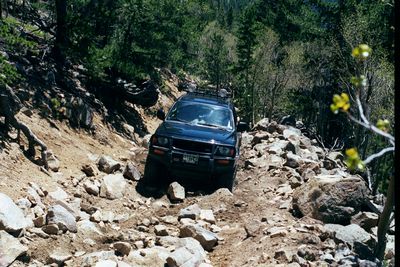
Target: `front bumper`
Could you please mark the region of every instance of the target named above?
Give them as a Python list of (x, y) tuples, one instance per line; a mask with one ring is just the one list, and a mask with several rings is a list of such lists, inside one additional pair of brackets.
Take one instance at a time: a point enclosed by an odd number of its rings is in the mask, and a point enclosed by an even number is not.
[[(156, 161), (164, 166), (168, 171), (169, 175), (175, 178), (195, 180), (211, 179), (220, 175), (233, 172), (236, 166), (237, 161), (237, 157), (233, 158), (223, 157), (213, 157), (213, 154), (196, 153), (188, 151), (169, 149), (158, 147), (149, 147), (148, 158), (149, 159)], [(185, 154), (198, 155), (198, 160), (196, 164), (187, 163), (183, 161), (183, 157)]]

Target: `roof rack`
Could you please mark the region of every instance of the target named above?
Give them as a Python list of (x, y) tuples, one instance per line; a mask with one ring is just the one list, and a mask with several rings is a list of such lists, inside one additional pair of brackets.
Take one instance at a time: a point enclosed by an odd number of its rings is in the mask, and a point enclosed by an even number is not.
[(206, 88), (199, 88), (194, 84), (190, 84), (187, 88), (183, 89), (189, 94), (206, 96), (210, 96), (218, 98), (227, 99), (231, 98), (232, 94), (230, 90), (223, 88), (222, 88), (218, 90), (215, 88), (210, 87)]

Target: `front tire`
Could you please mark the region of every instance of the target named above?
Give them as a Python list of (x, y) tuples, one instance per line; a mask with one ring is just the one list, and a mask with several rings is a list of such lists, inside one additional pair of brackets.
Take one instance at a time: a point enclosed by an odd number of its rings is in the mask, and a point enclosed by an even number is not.
[(154, 160), (149, 157), (146, 160), (145, 168), (144, 170), (144, 174), (142, 180), (143, 185), (152, 187), (159, 186), (162, 178), (161, 175), (165, 175), (164, 169), (166, 169), (161, 164)]
[(234, 187), (235, 183), (236, 171), (236, 167), (233, 171), (220, 175), (217, 180), (217, 189), (222, 188), (226, 188), (231, 192), (233, 192)]

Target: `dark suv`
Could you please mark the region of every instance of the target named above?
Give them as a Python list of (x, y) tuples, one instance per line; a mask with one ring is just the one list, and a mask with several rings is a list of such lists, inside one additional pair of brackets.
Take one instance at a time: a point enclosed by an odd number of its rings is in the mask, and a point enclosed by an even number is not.
[(157, 117), (163, 121), (150, 140), (143, 180), (144, 184), (151, 185), (156, 185), (171, 181), (171, 179), (188, 179), (197, 180), (203, 183), (213, 183), (218, 188), (225, 187), (232, 191), (234, 183), (239, 155), (241, 132), (247, 129), (247, 124), (243, 122), (238, 123), (235, 109), (229, 97), (212, 94), (211, 92), (189, 92), (179, 98), (171, 108), (166, 116), (162, 110), (157, 113)]

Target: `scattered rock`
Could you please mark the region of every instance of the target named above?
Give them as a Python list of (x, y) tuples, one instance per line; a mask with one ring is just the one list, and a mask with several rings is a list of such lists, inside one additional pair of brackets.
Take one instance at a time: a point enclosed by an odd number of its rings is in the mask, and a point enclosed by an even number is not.
[(260, 230), (261, 226), (261, 222), (258, 220), (252, 220), (248, 222), (247, 222), (244, 228), (245, 228), (245, 230), (248, 238), (249, 237), (253, 237), (257, 235)]
[(53, 235), (57, 235), (59, 230), (59, 228), (57, 224), (49, 224), (42, 227), (43, 232), (47, 233), (45, 234)]
[(199, 219), (210, 223), (213, 224), (215, 224), (216, 221), (212, 210), (202, 210), (204, 209), (200, 210), (200, 212)]
[[(267, 131), (269, 124), (270, 125), (268, 118), (264, 118), (262, 119), (256, 123), (254, 127), (253, 126), (253, 130), (258, 131)], [(269, 132), (275, 132), (275, 130), (271, 130), (273, 131), (268, 131)], [(276, 122), (274, 122), (275, 124), (273, 125), (277, 125)]]
[(83, 173), (84, 172), (88, 177), (96, 176), (97, 174), (97, 172), (96, 167), (91, 164), (86, 164), (84, 165), (83, 165), (81, 169)]
[(353, 216), (351, 220), (352, 225), (353, 224), (357, 224), (362, 227), (362, 228), (368, 232), (371, 232), (371, 228), (377, 226), (379, 217), (376, 213), (368, 212), (359, 212), (359, 213)]
[(72, 232), (77, 232), (77, 227), (76, 223), (75, 218), (69, 211), (60, 205), (54, 205), (49, 208), (47, 215), (47, 220), (48, 224), (55, 224), (57, 225), (59, 229), (64, 231), (68, 230)]
[(126, 185), (126, 181), (124, 179), (122, 174), (110, 174), (103, 177), (101, 186), (100, 191), (100, 196), (103, 197), (110, 199), (115, 199), (122, 198), (124, 195)]
[(77, 226), (78, 232), (83, 234), (86, 235), (103, 235), (103, 233), (97, 228), (96, 224), (88, 220), (83, 220), (78, 222), (77, 221)]
[(218, 239), (216, 235), (210, 231), (207, 230), (200, 226), (193, 224), (189, 224), (181, 226), (180, 231), (180, 236), (183, 237), (191, 237), (199, 241), (203, 248), (208, 251), (212, 250), (212, 249), (217, 243)]
[(171, 253), (167, 259), (167, 263), (169, 267), (174, 266), (179, 266), (183, 267), (190, 266), (199, 266), (200, 264), (205, 262), (206, 258), (206, 254), (203, 248), (199, 242), (191, 237), (181, 238), (176, 240), (175, 245), (178, 248), (173, 252)]
[(120, 169), (121, 165), (121, 164), (110, 157), (108, 156), (103, 156), (105, 155), (101, 156), (97, 163), (99, 170), (104, 172), (108, 174), (110, 174)]
[(139, 181), (141, 177), (140, 173), (136, 167), (133, 163), (128, 163), (125, 167), (124, 171), (123, 172), (123, 176), (128, 179), (130, 180)]
[(167, 249), (163, 247), (158, 246), (154, 246), (154, 247), (137, 250), (131, 252), (124, 260), (132, 266), (145, 266), (164, 267), (166, 262), (167, 257), (170, 255), (170, 251)]
[(199, 217), (201, 211), (200, 207), (196, 204), (194, 204), (182, 209), (181, 209), (179, 214), (178, 217), (179, 220), (183, 218), (189, 218), (195, 220)]
[(46, 153), (47, 164), (48, 164), (49, 169), (55, 172), (59, 172), (58, 171), (60, 167), (60, 163), (58, 159), (56, 157), (51, 150), (48, 150), (44, 153)]
[(174, 182), (169, 185), (168, 191), (167, 193), (171, 200), (176, 201), (183, 201), (185, 198), (185, 188), (178, 183), (176, 182)]
[(99, 195), (100, 191), (100, 187), (94, 183), (90, 181), (85, 181), (83, 184), (83, 186), (87, 193), (91, 194), (96, 196)]
[(272, 227), (267, 230), (267, 235), (268, 233), (271, 238), (282, 236), (281, 237), (287, 236), (288, 232), (285, 227)]
[(375, 241), (371, 236), (371, 235), (362, 228), (356, 224), (352, 224), (345, 226), (337, 224), (325, 224), (325, 227), (327, 230), (335, 232), (335, 238), (339, 240), (348, 244), (353, 247), (354, 246), (354, 242), (359, 242), (361, 243), (370, 245), (372, 248), (375, 243)]
[(128, 255), (129, 255), (130, 251), (132, 250), (132, 246), (127, 242), (117, 242), (113, 244), (115, 250), (123, 256)]
[(53, 201), (62, 200), (60, 201), (65, 200), (69, 198), (68, 194), (62, 189), (59, 187), (57, 187), (56, 191), (49, 192), (48, 195)]
[(49, 256), (49, 263), (55, 263), (59, 265), (60, 266), (62, 266), (64, 263), (65, 262), (71, 259), (73, 255), (69, 253), (70, 252), (55, 250), (57, 251), (53, 251)]
[(11, 233), (20, 231), (25, 228), (33, 224), (33, 222), (28, 219), (24, 216), (23, 211), (6, 195), (0, 192), (0, 230), (4, 230)]
[(17, 238), (14, 237), (6, 232), (2, 230), (0, 230), (0, 266), (9, 266), (15, 259), (24, 254), (28, 251), (28, 247), (25, 246), (20, 243)]
[(166, 226), (159, 224), (160, 225), (155, 225), (154, 227), (154, 231), (157, 236), (167, 236), (168, 234), (168, 230)]
[(280, 249), (276, 251), (275, 250), (274, 259), (275, 259), (279, 262), (277, 263), (283, 264), (281, 263), (286, 263), (286, 264), (292, 261), (292, 256), (290, 252), (284, 249)]
[(117, 267), (117, 263), (115, 261), (111, 260), (101, 260), (97, 262), (95, 266), (96, 267)]

